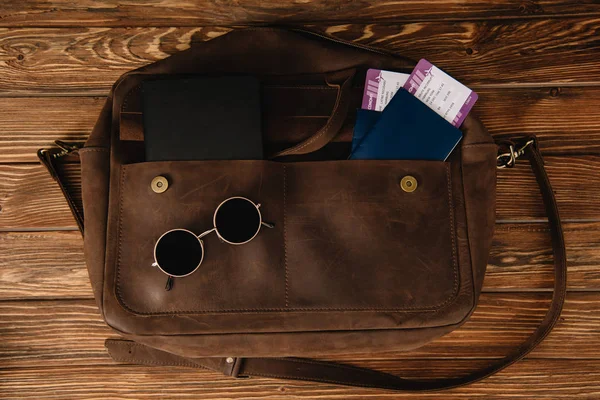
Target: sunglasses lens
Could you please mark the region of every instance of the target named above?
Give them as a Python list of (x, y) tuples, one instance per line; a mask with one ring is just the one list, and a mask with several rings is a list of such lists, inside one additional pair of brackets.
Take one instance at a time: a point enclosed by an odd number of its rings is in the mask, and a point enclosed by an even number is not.
[(257, 208), (251, 201), (241, 198), (234, 198), (228, 200), (221, 205), (217, 211), (215, 217), (215, 226), (218, 233), (223, 239), (231, 243), (238, 244), (245, 243), (254, 237), (260, 228), (261, 219), (260, 214)]
[(203, 254), (203, 248), (198, 238), (191, 232), (184, 230), (174, 230), (165, 234), (161, 237), (156, 245), (155, 253), (156, 261), (162, 270), (168, 274), (175, 277), (188, 275), (196, 269), (202, 260)]

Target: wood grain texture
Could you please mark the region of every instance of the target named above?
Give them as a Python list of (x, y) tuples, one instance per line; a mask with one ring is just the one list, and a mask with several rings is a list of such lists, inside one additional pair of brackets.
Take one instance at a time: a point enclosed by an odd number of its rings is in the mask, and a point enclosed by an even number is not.
[(46, 169), (38, 164), (2, 164), (0, 168), (0, 230), (39, 228), (76, 228), (76, 224), (65, 199), (57, 184), (51, 177)]
[(36, 151), (43, 147), (51, 147), (55, 140), (84, 141), (91, 131), (97, 119), (106, 97), (57, 97), (23, 98), (0, 97), (0, 149), (0, 162), (38, 162)]
[[(55, 228), (66, 228), (75, 229), (76, 226), (65, 200), (56, 183), (41, 165), (31, 164), (0, 164), (0, 230)], [(600, 156), (578, 156), (562, 157), (548, 156), (546, 160), (546, 167), (556, 195), (562, 218), (572, 220), (589, 220), (598, 221), (600, 217), (600, 204), (597, 200), (600, 196)], [(545, 214), (538, 188), (528, 163), (524, 160), (511, 170), (503, 170), (498, 173), (497, 196), (497, 218), (501, 221), (530, 220), (545, 220)], [(76, 165), (69, 170), (75, 185), (79, 184)], [(520, 201), (515, 201), (517, 194)]]
[[(487, 271), (485, 277), (483, 291), (510, 290), (551, 289), (553, 285), (553, 256), (548, 223), (540, 224), (496, 224)], [(563, 223), (567, 253), (568, 279), (568, 289), (573, 290), (600, 290), (600, 271), (598, 267), (600, 263), (600, 223)]]
[[(112, 363), (104, 347), (105, 338), (118, 338), (102, 320), (93, 300), (64, 300), (60, 301), (0, 301), (0, 334), (3, 339), (0, 348), (1, 369), (27, 367), (77, 365), (103, 365)], [(398, 359), (443, 359), (498, 358), (504, 356), (522, 342), (540, 322), (549, 304), (550, 294), (518, 293), (483, 293), (478, 307), (469, 321), (459, 329), (412, 352), (388, 351), (383, 354), (366, 353), (337, 356), (333, 359), (341, 362), (376, 367), (378, 363)], [(576, 359), (600, 359), (600, 296), (595, 293), (569, 293), (561, 320), (548, 338), (531, 354), (532, 358)]]
[(61, 232), (51, 231), (43, 232), (28, 232), (0, 233), (0, 252), (3, 256), (0, 260), (0, 300), (26, 298), (24, 299), (83, 298), (93, 298), (83, 254), (83, 241), (81, 235), (78, 231), (67, 231)]
[[(512, 85), (556, 85), (587, 82), (597, 84), (600, 78), (600, 59), (591, 55), (598, 54), (597, 30), (600, 26), (600, 18), (554, 20), (463, 22), (459, 23), (441, 22), (412, 23), (400, 25), (350, 24), (312, 27), (343, 39), (380, 47), (416, 59), (426, 57), (461, 81), (477, 89), (483, 85), (499, 84)], [(123, 73), (187, 48), (193, 43), (207, 40), (225, 33), (231, 29), (220, 27), (195, 28), (0, 28), (0, 90), (6, 94), (61, 93), (106, 94), (114, 81)]]
[(42, 28), (0, 29), (0, 60), (4, 61), (0, 66), (0, 92), (31, 95), (35, 93), (86, 93), (95, 92), (105, 96), (114, 82), (123, 73), (161, 59), (179, 51), (187, 49), (192, 41), (204, 41), (220, 35), (231, 29), (213, 27), (208, 28), (81, 28), (47, 29)]
[[(566, 87), (558, 89), (553, 87), (537, 88), (487, 88), (478, 91), (480, 99), (475, 106), (475, 110), (491, 133), (495, 136), (514, 136), (526, 134), (536, 134), (540, 139), (540, 146), (544, 152), (561, 153), (600, 153), (600, 87)], [(54, 140), (83, 141), (91, 131), (105, 99), (104, 97), (50, 97), (28, 98), (0, 97), (0, 151), (0, 162), (37, 162), (36, 152), (39, 148), (51, 146)], [(302, 110), (313, 113), (314, 127), (307, 123), (307, 134), (324, 125), (335, 100), (335, 93), (331, 92), (331, 104), (320, 102), (317, 108), (302, 103)], [(352, 127), (348, 126), (335, 140), (351, 141)], [(269, 94), (276, 100), (285, 95), (290, 96), (289, 91), (279, 95), (274, 89)], [(282, 107), (282, 113), (291, 117), (299, 112)], [(569, 109), (569, 118), (565, 118), (564, 111)], [(281, 119), (282, 127), (290, 121)], [(285, 104), (286, 99), (282, 98), (279, 104)], [(290, 118), (297, 124), (298, 118)]]
[(513, 137), (521, 135), (537, 135), (542, 153), (571, 153), (600, 154), (600, 122), (600, 87), (540, 87), (542, 88), (483, 89), (477, 90), (480, 97), (473, 109), (481, 119), (491, 134), (496, 137)]
[[(600, 398), (600, 205), (600, 40), (600, 3), (594, 0), (573, 3), (565, 0), (438, 0), (426, 4), (412, 1), (340, 1), (306, 0), (290, 2), (261, 1), (155, 0), (150, 1), (86, 0), (5, 0), (0, 9), (0, 253), (0, 399), (107, 399), (168, 398), (327, 399), (465, 398), (510, 399)], [(109, 88), (121, 74), (228, 32), (234, 26), (274, 22), (302, 24), (345, 40), (376, 46), (416, 59), (424, 56), (478, 91), (481, 97), (475, 109), (494, 135), (538, 134), (563, 219), (574, 221), (565, 223), (570, 289), (561, 319), (549, 338), (524, 361), (481, 383), (448, 392), (413, 395), (312, 383), (265, 379), (233, 380), (211, 372), (167, 367), (113, 365), (104, 348), (104, 339), (116, 336), (102, 320), (92, 295), (83, 259), (82, 240), (60, 191), (43, 168), (36, 164), (35, 151), (56, 139), (83, 140), (91, 130)], [(360, 354), (341, 356), (338, 360), (412, 377), (453, 376), (484, 365), (513, 349), (537, 326), (549, 304), (552, 262), (546, 223), (533, 222), (544, 218), (539, 193), (526, 161), (513, 170), (499, 172), (498, 223), (479, 307), (464, 327), (412, 353)], [(348, 129), (338, 140), (348, 140), (352, 131)], [(319, 126), (326, 113), (310, 121)], [(76, 182), (77, 167), (71, 167), (69, 172)]]
[(381, 2), (375, 0), (343, 1), (310, 0), (298, 1), (257, 0), (240, 2), (203, 0), (191, 2), (182, 2), (178, 0), (165, 0), (140, 3), (114, 0), (80, 0), (75, 2), (67, 0), (54, 0), (51, 5), (37, 0), (4, 0), (0, 17), (0, 26), (170, 26), (174, 24), (192, 26), (216, 24), (229, 25), (267, 23), (284, 23), (312, 21), (410, 21), (439, 20), (524, 18), (548, 16), (600, 15), (600, 6), (593, 0), (581, 1), (576, 8), (567, 0), (542, 0), (531, 2), (515, 0), (437, 1), (424, 7), (421, 3), (400, 0)]
[[(506, 371), (477, 384), (444, 392), (411, 394), (371, 389), (352, 388), (318, 383), (257, 378), (234, 380), (217, 373), (181, 367), (113, 366), (94, 366), (90, 367), (68, 366), (53, 368), (41, 367), (0, 370), (0, 396), (6, 400), (19, 399), (193, 399), (211, 400), (236, 399), (370, 399), (466, 399), (483, 398), (490, 400), (513, 398), (539, 399), (596, 398), (600, 395), (600, 360), (534, 360), (521, 361)], [(429, 360), (405, 360), (398, 372), (407, 377), (421, 377), (432, 372), (432, 368), (441, 368), (440, 373), (450, 375), (467, 371), (483, 362), (467, 360), (446, 360), (434, 364)], [(380, 364), (380, 369), (389, 369), (388, 365)]]
[[(552, 157), (544, 157), (545, 167), (557, 200), (561, 218), (565, 220), (597, 220), (600, 216), (600, 204), (597, 200), (600, 196), (600, 173), (600, 157), (592, 156)], [(546, 220), (546, 215), (543, 207), (541, 194), (528, 161), (523, 159), (517, 166), (511, 169), (499, 171), (497, 181), (497, 208), (496, 215), (498, 220), (514, 220), (541, 219)]]
[[(0, 291), (0, 300), (32, 299), (55, 299), (92, 298), (92, 292), (84, 262), (82, 238), (78, 231), (42, 231), (38, 232), (0, 232)], [(552, 288), (553, 270), (551, 246), (546, 224), (497, 224), (483, 290), (489, 292), (512, 290), (548, 290)], [(570, 290), (600, 290), (600, 272), (597, 267), (600, 263), (600, 223), (568, 223), (564, 225), (567, 249), (569, 278), (568, 285)]]
[(556, 84), (574, 82), (581, 83), (597, 83), (599, 76), (594, 73), (583, 75), (577, 72), (588, 68), (600, 71), (596, 65), (600, 48), (597, 33), (600, 19), (549, 19), (525, 21), (499, 21), (465, 22), (449, 24), (443, 23), (427, 23), (398, 25), (350, 24), (326, 27), (323, 31), (345, 40), (383, 48), (417, 60), (424, 57), (462, 82), (476, 88), (480, 85), (501, 84), (523, 85), (542, 82)]

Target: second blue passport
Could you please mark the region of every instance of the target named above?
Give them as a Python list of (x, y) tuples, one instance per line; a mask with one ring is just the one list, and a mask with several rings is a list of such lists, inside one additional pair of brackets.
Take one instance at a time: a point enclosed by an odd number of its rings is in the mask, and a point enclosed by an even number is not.
[(462, 137), (462, 132), (453, 126), (423, 103), (405, 90), (401, 88), (382, 112), (360, 109), (357, 113), (350, 159), (421, 160), (435, 160), (444, 161), (456, 147)]

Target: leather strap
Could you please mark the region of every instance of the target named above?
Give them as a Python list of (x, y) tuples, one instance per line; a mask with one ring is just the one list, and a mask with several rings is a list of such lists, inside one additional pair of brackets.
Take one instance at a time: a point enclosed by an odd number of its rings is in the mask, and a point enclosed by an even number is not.
[(551, 304), (543, 320), (530, 337), (507, 356), (484, 368), (461, 377), (432, 380), (412, 380), (381, 372), (352, 366), (306, 359), (294, 358), (184, 358), (130, 341), (111, 339), (107, 340), (105, 344), (112, 358), (117, 361), (156, 365), (184, 365), (215, 370), (234, 377), (272, 377), (285, 379), (314, 381), (353, 386), (378, 388), (402, 391), (432, 391), (452, 388), (476, 382), (504, 369), (527, 355), (550, 333), (560, 316), (566, 294), (567, 280), (566, 254), (562, 228), (554, 194), (545, 171), (542, 157), (535, 141), (521, 151), (528, 158), (540, 188), (549, 222), (554, 256), (554, 289)]
[(331, 115), (323, 127), (310, 137), (299, 143), (291, 147), (271, 155), (268, 159), (272, 159), (284, 156), (306, 154), (319, 150), (331, 141), (338, 133), (342, 127), (348, 114), (350, 102), (352, 85), (356, 70), (350, 69), (333, 73), (327, 75), (327, 84), (338, 89), (336, 100)]
[(37, 154), (41, 164), (45, 166), (51, 176), (58, 184), (65, 198), (78, 226), (79, 230), (83, 236), (84, 230), (84, 218), (82, 208), (79, 208), (70, 193), (59, 171), (57, 160), (67, 156), (69, 157), (77, 155), (78, 149), (82, 147), (82, 144), (76, 143), (66, 143), (58, 140), (54, 143), (59, 147), (38, 150)]
[[(368, 387), (405, 391), (433, 391), (461, 386), (481, 380), (507, 367), (526, 356), (530, 352), (548, 335), (558, 320), (565, 299), (567, 278), (566, 255), (563, 233), (556, 201), (544, 167), (544, 163), (535, 140), (528, 139), (532, 145), (522, 147), (518, 152), (514, 153), (511, 146), (512, 161), (509, 159), (509, 166), (514, 165), (515, 158), (522, 155), (528, 158), (542, 194), (545, 208), (549, 221), (554, 257), (554, 289), (551, 304), (543, 320), (530, 337), (507, 356), (484, 368), (462, 377), (433, 380), (412, 380), (373, 370), (328, 362), (297, 358), (190, 358), (179, 356), (130, 341), (109, 339), (105, 344), (112, 358), (117, 361), (153, 365), (182, 365), (215, 370), (234, 377), (246, 377), (257, 376), (322, 382), (353, 386)], [(59, 185), (68, 202), (70, 208), (82, 233), (84, 228), (83, 215), (74, 202), (55, 164), (57, 159), (69, 154), (77, 152), (78, 146), (60, 142), (60, 149), (41, 150), (37, 155)]]

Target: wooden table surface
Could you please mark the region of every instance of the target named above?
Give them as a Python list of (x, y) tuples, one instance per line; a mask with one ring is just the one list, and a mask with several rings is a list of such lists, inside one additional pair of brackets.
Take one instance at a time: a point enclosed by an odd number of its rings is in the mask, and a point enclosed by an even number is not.
[[(600, 2), (592, 0), (573, 2), (562, 0), (438, 0), (434, 2), (361, 0), (245, 1), (155, 1), (79, 0), (3, 0), (0, 6), (0, 398), (64, 399), (171, 398), (210, 399), (296, 399), (471, 398), (501, 399), (600, 398), (600, 101)], [(102, 321), (94, 303), (82, 252), (82, 240), (59, 189), (36, 160), (35, 151), (56, 139), (81, 141), (88, 135), (111, 84), (124, 72), (188, 48), (190, 43), (214, 38), (235, 27), (268, 23), (304, 24), (347, 40), (378, 46), (417, 59), (424, 56), (481, 94), (475, 109), (493, 134), (538, 134), (564, 223), (568, 255), (569, 291), (561, 320), (548, 339), (523, 361), (480, 383), (441, 393), (415, 395), (321, 384), (263, 379), (234, 380), (213, 373), (176, 367), (152, 367), (114, 364), (103, 347), (105, 337), (116, 337)], [(349, 355), (342, 360), (413, 377), (455, 376), (500, 357), (524, 339), (540, 321), (550, 300), (552, 253), (541, 198), (526, 162), (514, 169), (499, 172), (497, 227), (480, 306), (464, 327), (412, 353), (393, 353), (373, 359), (367, 354)]]

